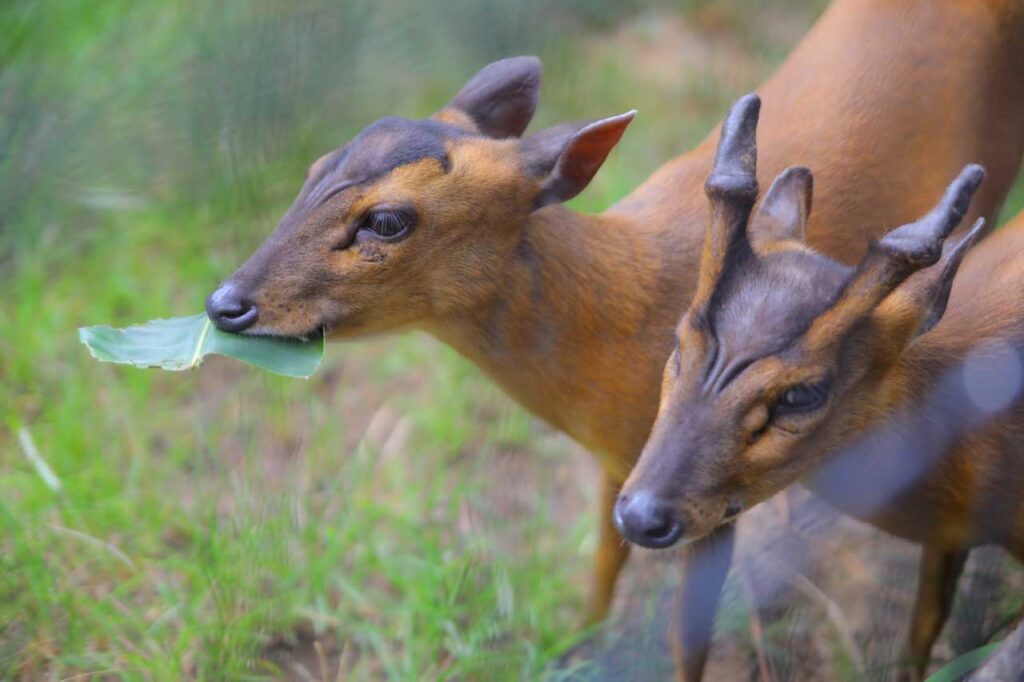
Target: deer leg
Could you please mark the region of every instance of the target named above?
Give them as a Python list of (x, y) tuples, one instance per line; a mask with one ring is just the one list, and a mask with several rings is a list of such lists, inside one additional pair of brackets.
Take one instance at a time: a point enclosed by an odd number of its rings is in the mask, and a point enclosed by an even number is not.
[(629, 555), (631, 545), (623, 540), (615, 527), (613, 520), (613, 510), (621, 485), (621, 480), (614, 479), (606, 471), (602, 476), (600, 496), (599, 523), (599, 544), (596, 552), (594, 571), (586, 617), (586, 624), (590, 625), (605, 619), (610, 609), (617, 579)]
[(721, 591), (730, 567), (735, 539), (735, 524), (729, 524), (716, 529), (713, 533), (698, 541), (685, 552), (683, 580), (677, 593), (673, 610), (674, 617), (671, 631), (672, 647), (677, 679), (681, 682), (700, 682), (709, 651), (713, 632), (714, 617)]
[(919, 570), (919, 578), (907, 649), (908, 665), (901, 678), (908, 681), (921, 680), (929, 663), (931, 650), (950, 612), (958, 581), (968, 556), (968, 551), (946, 552), (926, 545), (923, 549)]

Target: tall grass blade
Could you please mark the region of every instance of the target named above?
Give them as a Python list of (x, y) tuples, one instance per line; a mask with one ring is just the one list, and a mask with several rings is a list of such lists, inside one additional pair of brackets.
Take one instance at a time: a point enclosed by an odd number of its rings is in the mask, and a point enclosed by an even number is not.
[(926, 682), (955, 682), (961, 679), (968, 673), (981, 665), (988, 656), (999, 647), (1000, 643), (995, 642), (970, 651), (954, 659), (938, 671), (927, 678)]
[(28, 429), (21, 426), (18, 430), (18, 438), (22, 451), (46, 486), (55, 493), (60, 494), (63, 488), (60, 480), (55, 473), (40, 454)]

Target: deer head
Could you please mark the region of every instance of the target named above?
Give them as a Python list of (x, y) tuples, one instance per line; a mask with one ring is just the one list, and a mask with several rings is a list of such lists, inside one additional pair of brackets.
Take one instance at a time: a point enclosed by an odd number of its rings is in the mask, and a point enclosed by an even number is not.
[(635, 111), (602, 120), (564, 124), (521, 138), (535, 111), (540, 89), (540, 60), (530, 56), (494, 62), (477, 73), (445, 108), (425, 121), (388, 116), (371, 125), (344, 146), (321, 157), (309, 169), (301, 191), (275, 231), (238, 271), (209, 296), (206, 310), (216, 325), (225, 331), (304, 337), (324, 331), (336, 337), (392, 330), (476, 306), (501, 285), (503, 268), (512, 256), (531, 213), (573, 197), (587, 186), (632, 119)]
[(794, 167), (780, 174), (753, 215), (757, 193), (755, 132), (760, 102), (752, 94), (736, 102), (723, 125), (715, 166), (706, 184), (712, 214), (706, 231), (697, 295), (677, 328), (678, 345), (665, 367), (659, 412), (651, 436), (616, 505), (616, 521), (625, 538), (647, 547), (666, 547), (681, 539), (695, 540), (798, 479), (871, 417), (884, 384), (903, 352), (941, 319), (960, 260), (982, 232), (982, 220), (959, 242), (944, 244), (961, 220), (984, 174), (980, 167), (968, 165), (926, 217), (898, 228), (872, 244), (860, 263), (852, 269), (813, 252), (803, 241), (813, 192), (811, 172)]

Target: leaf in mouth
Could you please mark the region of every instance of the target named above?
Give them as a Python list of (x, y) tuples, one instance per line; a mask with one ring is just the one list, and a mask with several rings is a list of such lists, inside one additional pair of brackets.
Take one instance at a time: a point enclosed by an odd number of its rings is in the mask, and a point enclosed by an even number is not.
[(121, 329), (99, 326), (79, 328), (79, 337), (95, 358), (101, 361), (176, 371), (191, 369), (200, 365), (207, 354), (220, 354), (285, 376), (309, 378), (319, 366), (324, 352), (324, 335), (309, 341), (282, 337), (239, 335), (222, 331), (215, 327), (204, 312), (193, 316), (153, 320), (144, 324)]

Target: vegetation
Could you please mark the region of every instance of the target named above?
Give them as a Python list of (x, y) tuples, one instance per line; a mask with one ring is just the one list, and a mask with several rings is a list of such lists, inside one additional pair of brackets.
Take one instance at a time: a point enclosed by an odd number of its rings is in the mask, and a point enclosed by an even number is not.
[[(577, 627), (595, 534), (593, 466), (578, 448), (526, 415), (455, 353), (418, 334), (330, 347), (320, 372), (308, 382), (280, 378), (211, 357), (197, 373), (170, 374), (97, 364), (77, 341), (75, 328), (98, 322), (123, 324), (194, 312), (210, 289), (262, 241), (290, 201), (309, 163), (383, 114), (425, 115), (440, 107), (481, 64), (508, 54), (535, 53), (544, 57), (546, 85), (538, 124), (640, 108), (641, 116), (577, 206), (596, 211), (625, 194), (659, 164), (701, 138), (733, 97), (759, 82), (812, 21), (822, 2), (720, 2), (460, 0), (440, 8), (412, 2), (254, 2), (15, 0), (0, 7), (0, 616), (0, 678), (62, 679), (85, 673), (125, 679), (243, 679), (321, 674), (319, 656), (358, 679), (511, 679), (587, 673), (571, 654), (583, 636)], [(726, 611), (722, 627), (746, 632), (746, 616)]]

